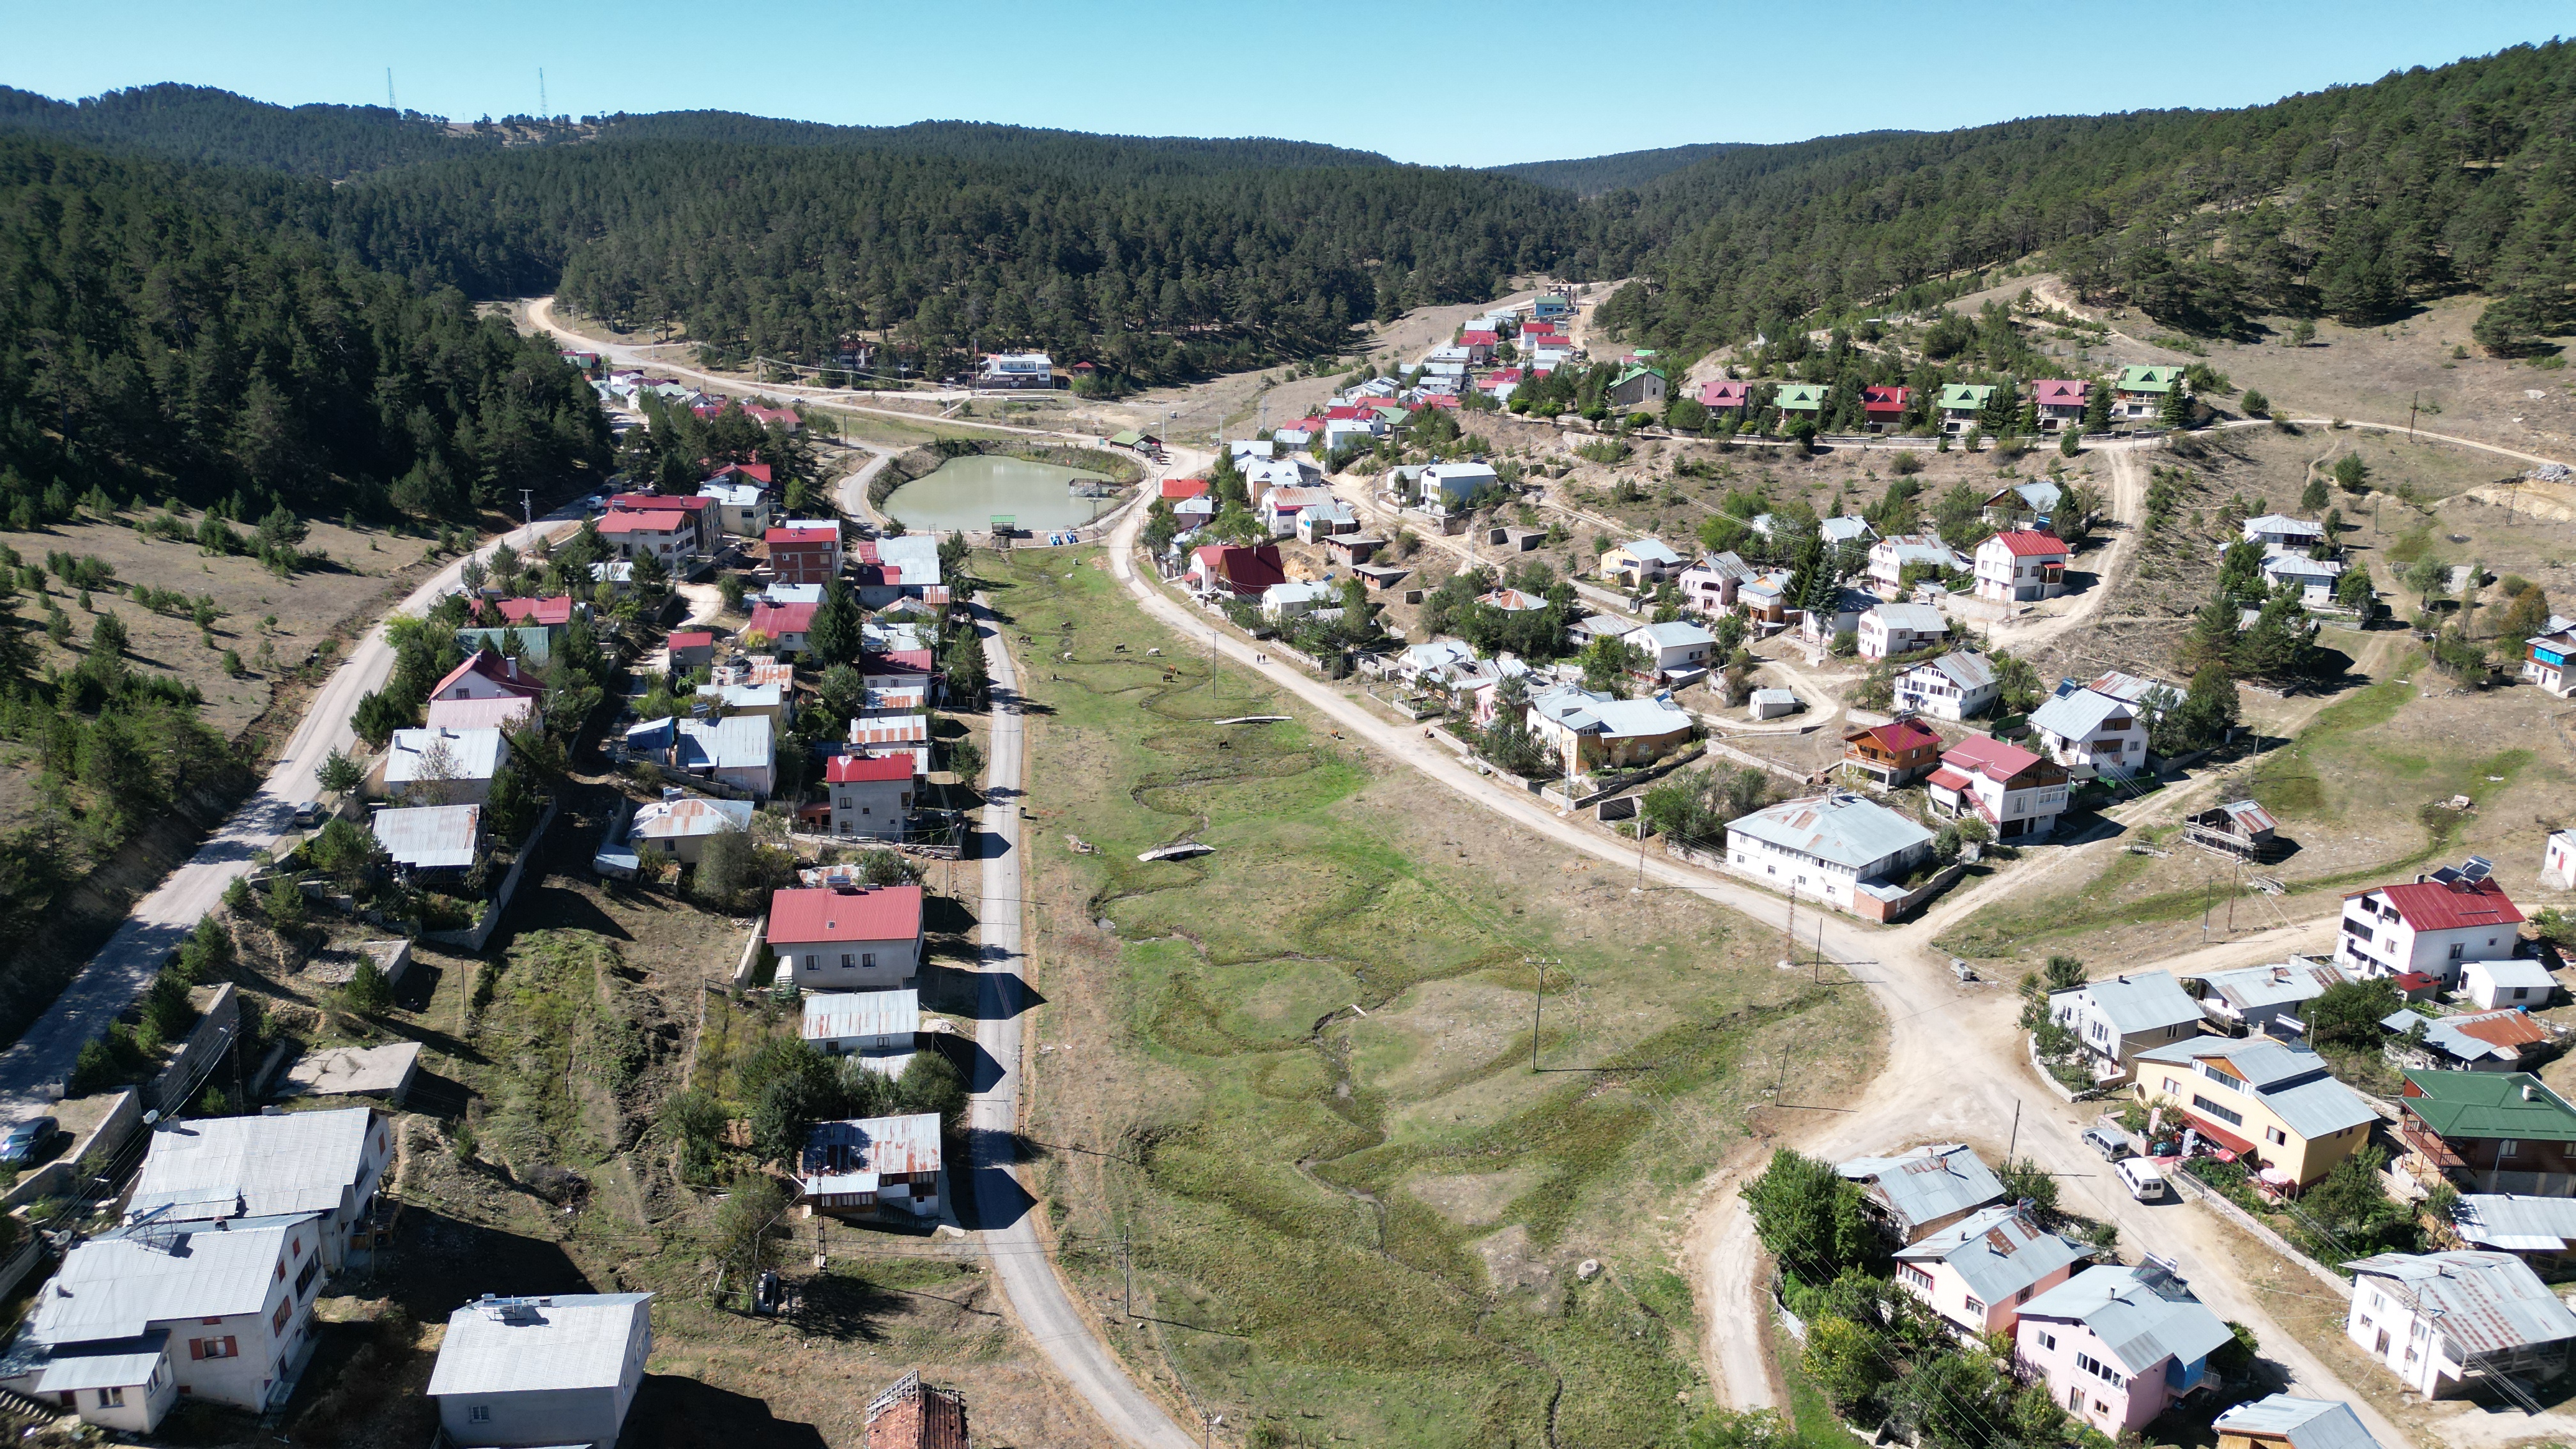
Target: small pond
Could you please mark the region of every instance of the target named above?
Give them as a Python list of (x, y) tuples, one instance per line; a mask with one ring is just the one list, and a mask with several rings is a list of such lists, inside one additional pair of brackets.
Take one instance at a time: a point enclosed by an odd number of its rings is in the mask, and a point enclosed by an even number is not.
[(881, 508), (912, 531), (985, 531), (995, 515), (1011, 515), (1022, 533), (1077, 527), (1117, 504), (1117, 497), (1088, 498), (1075, 495), (1068, 485), (1075, 480), (1110, 482), (1105, 476), (1063, 466), (1003, 456), (976, 456), (953, 459), (925, 476), (896, 488)]

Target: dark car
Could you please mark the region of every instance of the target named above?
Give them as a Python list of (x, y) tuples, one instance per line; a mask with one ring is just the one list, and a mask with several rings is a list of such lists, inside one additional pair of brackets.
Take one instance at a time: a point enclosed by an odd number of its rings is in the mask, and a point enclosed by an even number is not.
[(0, 1136), (0, 1163), (16, 1166), (28, 1164), (41, 1149), (49, 1143), (58, 1130), (57, 1120), (49, 1115), (22, 1121), (10, 1127), (4, 1136)]

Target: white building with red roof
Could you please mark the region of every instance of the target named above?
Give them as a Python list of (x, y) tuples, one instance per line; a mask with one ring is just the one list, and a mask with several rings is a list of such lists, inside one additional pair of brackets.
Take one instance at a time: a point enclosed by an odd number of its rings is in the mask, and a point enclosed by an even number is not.
[(577, 607), (574, 599), (568, 594), (543, 598), (513, 598), (494, 601), (492, 606), (510, 626), (564, 627), (570, 623)]
[(832, 834), (838, 838), (902, 841), (906, 836), (913, 801), (914, 763), (909, 753), (883, 756), (837, 755), (827, 763), (825, 786), (829, 802)]
[(745, 635), (759, 634), (769, 641), (770, 646), (782, 655), (804, 653), (807, 647), (807, 635), (819, 603), (764, 604), (754, 606)]
[(2068, 771), (2043, 755), (1991, 737), (1973, 736), (1942, 753), (1940, 767), (1925, 781), (1930, 802), (1937, 812), (1955, 818), (1973, 813), (1987, 822), (2000, 840), (2023, 840), (2051, 835), (2068, 802)]
[(597, 525), (603, 541), (616, 550), (619, 558), (630, 560), (647, 555), (661, 559), (677, 558), (692, 551), (697, 528), (693, 514), (674, 509), (658, 509), (648, 513), (613, 508)]
[(2522, 914), (2493, 877), (2488, 862), (2473, 856), (2462, 868), (2445, 867), (2408, 884), (2377, 887), (2345, 896), (2335, 961), (2355, 976), (2387, 978), (2415, 971), (2438, 979), (2446, 988), (2456, 984), (2466, 962), (2508, 959), (2516, 954)]
[(2036, 413), (2041, 431), (2045, 433), (2057, 433), (2072, 425), (2080, 426), (2086, 410), (2090, 383), (2081, 380), (2043, 379), (2031, 384)]
[(768, 529), (764, 535), (774, 582), (826, 584), (839, 574), (842, 563), (842, 542), (838, 526), (789, 525)]
[(1257, 600), (1269, 587), (1286, 581), (1278, 547), (1266, 544), (1255, 547), (1208, 544), (1193, 551), (1187, 577), (1193, 590), (1203, 594), (1224, 592), (1236, 598)]
[(783, 974), (803, 990), (870, 990), (917, 987), (923, 934), (923, 890), (918, 884), (859, 888), (799, 888), (774, 891), (765, 936)]
[(1209, 481), (1202, 478), (1165, 478), (1160, 482), (1159, 497), (1175, 503), (1207, 495), (1210, 489)]
[(717, 531), (714, 500), (700, 495), (676, 495), (647, 492), (612, 494), (606, 501), (609, 512), (652, 513), (679, 513), (687, 518), (686, 547), (689, 551), (702, 552), (708, 548)]
[(522, 668), (519, 662), (487, 647), (478, 651), (441, 679), (429, 692), (430, 701), (505, 699), (536, 699), (543, 695), (545, 686), (534, 674)]
[(1979, 545), (1974, 556), (1975, 593), (1979, 599), (1998, 602), (2034, 601), (2058, 597), (2064, 590), (2064, 569), (2070, 553), (2065, 543), (2050, 534), (2027, 529), (2013, 529), (1994, 534)]

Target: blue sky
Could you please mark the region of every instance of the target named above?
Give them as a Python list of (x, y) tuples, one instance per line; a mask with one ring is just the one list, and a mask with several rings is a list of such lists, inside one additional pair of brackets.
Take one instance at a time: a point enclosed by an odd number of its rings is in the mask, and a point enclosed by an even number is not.
[(2243, 105), (2552, 37), (2576, 14), (2564, 1), (2481, 0), (2430, 7), (2365, 0), (2141, 4), (1527, 4), (1504, 0), (1478, 5), (1026, 4), (1003, 0), (900, 4), (520, 4), (112, 3), (107, 8), (0, 0), (0, 82), (62, 98), (168, 79), (217, 86), (273, 102), (383, 103), (388, 65), (403, 106), (461, 118), (537, 111), (539, 66), (554, 113), (714, 108), (856, 125), (957, 118), (1134, 134), (1271, 135), (1356, 147), (1423, 164), (1489, 165), (1718, 140), (1769, 142), (1877, 128), (1943, 129), (2038, 114)]

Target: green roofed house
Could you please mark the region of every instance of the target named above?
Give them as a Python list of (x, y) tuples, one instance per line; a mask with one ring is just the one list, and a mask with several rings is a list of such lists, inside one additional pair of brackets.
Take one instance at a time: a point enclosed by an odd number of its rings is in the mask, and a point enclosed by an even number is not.
[(2397, 1135), (2409, 1150), (2466, 1192), (2561, 1197), (2576, 1196), (2576, 1108), (2528, 1072), (2405, 1071)]
[(1978, 416), (1996, 390), (1992, 385), (1951, 384), (1943, 387), (1938, 396), (1942, 432), (1954, 435), (1964, 433), (1976, 425)]
[(2122, 369), (2114, 391), (2113, 417), (2119, 419), (2155, 419), (2160, 415), (2166, 396), (2182, 385), (2182, 369), (2174, 366), (2146, 366), (2132, 365)]
[(1620, 408), (1659, 407), (1666, 398), (1667, 380), (1664, 374), (1655, 368), (1639, 366), (1626, 369), (1608, 388), (1604, 398), (1611, 406)]
[(1106, 441), (1119, 447), (1136, 448), (1143, 442), (1143, 435), (1133, 429), (1112, 434)]
[(1826, 388), (1816, 384), (1794, 383), (1781, 385), (1776, 394), (1775, 403), (1779, 411), (1779, 422), (1784, 428), (1803, 418), (1812, 422), (1819, 418), (1824, 404)]

